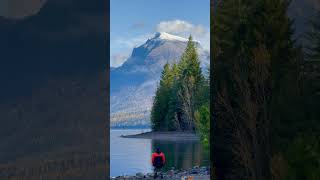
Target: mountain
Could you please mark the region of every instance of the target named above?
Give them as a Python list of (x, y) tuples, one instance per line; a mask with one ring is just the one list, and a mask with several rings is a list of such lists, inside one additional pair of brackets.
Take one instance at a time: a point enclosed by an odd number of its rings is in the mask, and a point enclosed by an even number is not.
[[(167, 32), (158, 32), (150, 39), (149, 39), (143, 44), (133, 49), (131, 56), (126, 61), (123, 65), (117, 68), (112, 68), (110, 72), (110, 94), (111, 126), (147, 125), (150, 123), (149, 118), (151, 108), (154, 94), (158, 83), (163, 66), (167, 63), (177, 63), (179, 60), (187, 45), (188, 39), (166, 33)], [(210, 57), (209, 52), (202, 47), (199, 42), (195, 41), (198, 51), (201, 63), (201, 67), (204, 69), (209, 67)]]

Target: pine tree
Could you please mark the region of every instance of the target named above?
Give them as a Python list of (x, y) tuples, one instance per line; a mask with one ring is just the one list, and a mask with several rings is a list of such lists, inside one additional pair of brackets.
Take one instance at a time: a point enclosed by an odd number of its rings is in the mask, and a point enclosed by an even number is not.
[(168, 129), (169, 131), (173, 131), (180, 130), (180, 120), (178, 117), (179, 112), (179, 108), (177, 94), (177, 82), (179, 78), (179, 72), (178, 65), (174, 63), (172, 66), (171, 71), (173, 79), (173, 83), (171, 87), (171, 89), (169, 95), (168, 107), (168, 111), (166, 115), (166, 122), (168, 122)]
[[(195, 94), (196, 104), (196, 108), (194, 116), (196, 125), (196, 130), (197, 132), (200, 136), (202, 143), (207, 150), (209, 150), (210, 138), (210, 120), (211, 122), (210, 113), (210, 78), (209, 76), (205, 74), (204, 77), (203, 81), (198, 89)], [(210, 69), (207, 69), (208, 73), (210, 73)]]
[(255, 163), (251, 153), (253, 150), (252, 144), (253, 139), (249, 139), (246, 134), (250, 134), (254, 138), (253, 133), (249, 126), (255, 127), (256, 123), (254, 117), (249, 119), (252, 121), (248, 123), (248, 112), (244, 111), (252, 104), (248, 100), (248, 82), (246, 82), (249, 78), (249, 63), (250, 49), (248, 41), (253, 37), (247, 32), (251, 29), (249, 19), (252, 14), (252, 10), (255, 6), (254, 2), (231, 0), (226, 0), (220, 2), (217, 6), (217, 10), (214, 17), (213, 38), (214, 52), (213, 56), (214, 60), (214, 82), (213, 87), (215, 96), (214, 99), (214, 127), (213, 131), (214, 135), (213, 146), (213, 150), (217, 179), (232, 179), (232, 177), (242, 179), (256, 179)]
[(210, 139), (210, 116), (209, 103), (205, 104), (203, 104), (200, 108), (196, 110), (195, 115), (196, 126), (197, 131), (200, 136), (202, 142), (207, 149), (209, 149)]
[(180, 110), (180, 116), (177, 117), (180, 119), (180, 126), (182, 130), (195, 131), (195, 124), (194, 115), (196, 107), (196, 98), (195, 94), (200, 87), (201, 83), (203, 83), (203, 76), (201, 72), (199, 57), (197, 53), (195, 42), (192, 40), (192, 36), (190, 36), (187, 46), (184, 52), (178, 65), (179, 69), (179, 73), (180, 75), (178, 81), (177, 88), (177, 92)]
[(202, 81), (203, 77), (201, 70), (199, 58), (197, 51), (195, 42), (194, 42), (192, 37), (190, 34), (187, 46), (184, 52), (181, 57), (180, 63), (179, 64), (180, 72), (182, 77), (188, 77), (193, 76), (196, 82), (199, 83)]
[(170, 95), (171, 88), (173, 81), (173, 77), (170, 69), (170, 65), (168, 64), (169, 63), (165, 64), (162, 72), (161, 79), (154, 98), (153, 106), (151, 111), (151, 115), (152, 129), (156, 131), (157, 130), (167, 130), (168, 124), (167, 120), (165, 122), (165, 117), (168, 111), (169, 93)]
[(170, 130), (168, 131), (180, 130), (195, 131), (195, 111), (205, 103), (207, 103), (208, 97), (206, 100), (202, 99), (209, 96), (209, 92), (208, 91), (209, 87), (202, 74), (199, 59), (197, 52), (195, 43), (190, 35), (187, 46), (180, 60), (179, 64), (173, 64), (170, 69), (169, 64), (166, 64), (162, 73), (161, 79), (155, 95), (154, 102), (151, 113), (152, 126), (153, 130)]
[(313, 61), (320, 61), (320, 20), (319, 22), (320, 16), (320, 10), (316, 15), (311, 21), (311, 28), (310, 32), (308, 32), (306, 37), (308, 45), (305, 50), (307, 59)]
[(292, 22), (287, 16), (288, 1), (279, 0), (265, 0), (251, 1), (225, 0), (220, 3), (214, 18), (214, 68), (214, 92), (216, 97), (214, 103), (215, 120), (214, 129), (214, 152), (218, 178), (225, 179), (226, 175), (240, 177), (246, 179), (271, 179), (270, 156), (278, 145), (270, 140), (277, 133), (272, 129), (283, 128), (278, 125), (284, 123), (283, 116), (288, 113), (286, 108), (282, 108), (284, 103), (292, 102), (291, 108), (296, 108), (294, 98), (296, 92), (292, 86), (297, 84), (296, 51), (292, 37)]
[[(306, 35), (306, 48), (304, 49), (305, 59), (301, 60), (302, 69), (301, 78), (301, 94), (296, 97), (291, 97), (291, 99), (298, 99), (298, 108), (288, 111), (291, 116), (284, 118), (284, 120), (277, 128), (277, 134), (283, 146), (280, 150), (281, 154), (287, 165), (285, 174), (288, 179), (296, 180), (301, 179), (319, 179), (320, 177), (320, 133), (320, 128), (319, 124), (320, 114), (318, 110), (320, 105), (320, 97), (318, 93), (320, 88), (319, 80), (320, 54), (320, 13), (318, 12), (311, 21), (311, 27)], [(288, 124), (290, 124), (290, 128), (288, 128)]]

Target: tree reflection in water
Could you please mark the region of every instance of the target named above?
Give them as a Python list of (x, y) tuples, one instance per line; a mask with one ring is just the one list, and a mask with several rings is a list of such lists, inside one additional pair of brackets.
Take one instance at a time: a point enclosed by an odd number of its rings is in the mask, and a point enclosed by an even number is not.
[(166, 164), (163, 169), (163, 171), (167, 171), (171, 169), (173, 167), (176, 169), (186, 169), (191, 168), (195, 166), (209, 166), (210, 162), (209, 153), (209, 151), (204, 149), (200, 142), (196, 141), (167, 141), (157, 140), (153, 140), (151, 141), (152, 145), (152, 152), (155, 152), (156, 148), (159, 147), (161, 151), (165, 153), (166, 159)]

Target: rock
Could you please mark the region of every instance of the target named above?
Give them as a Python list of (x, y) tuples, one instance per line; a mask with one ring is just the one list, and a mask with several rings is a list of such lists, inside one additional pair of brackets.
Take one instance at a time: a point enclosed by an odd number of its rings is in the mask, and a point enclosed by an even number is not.
[(171, 170), (166, 173), (170, 176), (173, 176), (175, 173), (175, 171), (173, 170)]
[(191, 174), (198, 174), (200, 172), (198, 170), (194, 169), (192, 169), (190, 173)]
[(153, 177), (154, 175), (154, 173), (147, 173), (148, 178), (149, 177)]
[[(159, 180), (194, 180), (192, 179), (199, 180), (209, 180), (210, 178), (210, 168), (206, 167), (202, 167), (196, 166), (195, 167), (185, 170), (174, 170), (174, 168), (166, 172), (158, 173), (158, 178), (155, 179)], [(138, 173), (134, 176), (120, 176), (115, 178), (111, 178), (111, 179), (118, 180), (154, 180), (154, 173), (142, 174), (144, 173)], [(160, 177), (162, 176), (163, 178)]]

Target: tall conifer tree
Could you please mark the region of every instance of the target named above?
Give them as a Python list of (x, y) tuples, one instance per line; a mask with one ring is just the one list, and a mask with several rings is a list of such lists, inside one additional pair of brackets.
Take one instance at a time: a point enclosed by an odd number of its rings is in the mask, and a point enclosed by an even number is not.
[[(218, 178), (234, 177), (248, 179), (271, 179), (270, 158), (277, 144), (271, 143), (271, 138), (278, 134), (272, 130), (285, 122), (281, 117), (287, 112), (285, 108), (280, 108), (277, 104), (288, 103), (296, 93), (289, 85), (295, 85), (297, 81), (296, 76), (296, 63), (294, 42), (292, 40), (292, 22), (287, 16), (288, 1), (282, 0), (266, 0), (250, 1), (226, 0), (219, 3), (215, 16), (214, 35), (214, 72), (215, 79), (214, 84), (215, 102), (214, 111), (215, 115), (214, 132), (214, 154)], [(277, 113), (273, 107), (278, 107)], [(280, 97), (285, 94), (285, 98)]]
[(169, 96), (173, 80), (172, 74), (170, 71), (170, 66), (167, 62), (167, 64), (165, 64), (162, 72), (160, 81), (159, 86), (157, 89), (156, 94), (154, 98), (153, 106), (151, 111), (151, 115), (152, 129), (155, 130), (167, 130), (167, 126), (168, 122), (165, 121), (165, 117), (168, 111), (168, 108)]
[(308, 32), (306, 37), (307, 37), (308, 44), (306, 50), (306, 52), (307, 60), (316, 61), (320, 61), (320, 19), (320, 10), (316, 15), (311, 21), (311, 28), (310, 32)]
[(198, 53), (197, 55), (196, 45), (191, 36), (190, 37), (186, 49), (183, 54), (180, 61), (179, 66), (180, 75), (178, 82), (178, 90), (177, 90), (180, 109), (181, 110), (180, 114), (181, 114), (180, 120), (181, 130), (188, 130), (195, 131), (195, 124), (194, 115), (196, 108), (196, 98), (195, 94), (199, 89), (202, 82), (203, 84), (203, 75), (201, 74), (201, 70), (199, 58)]

